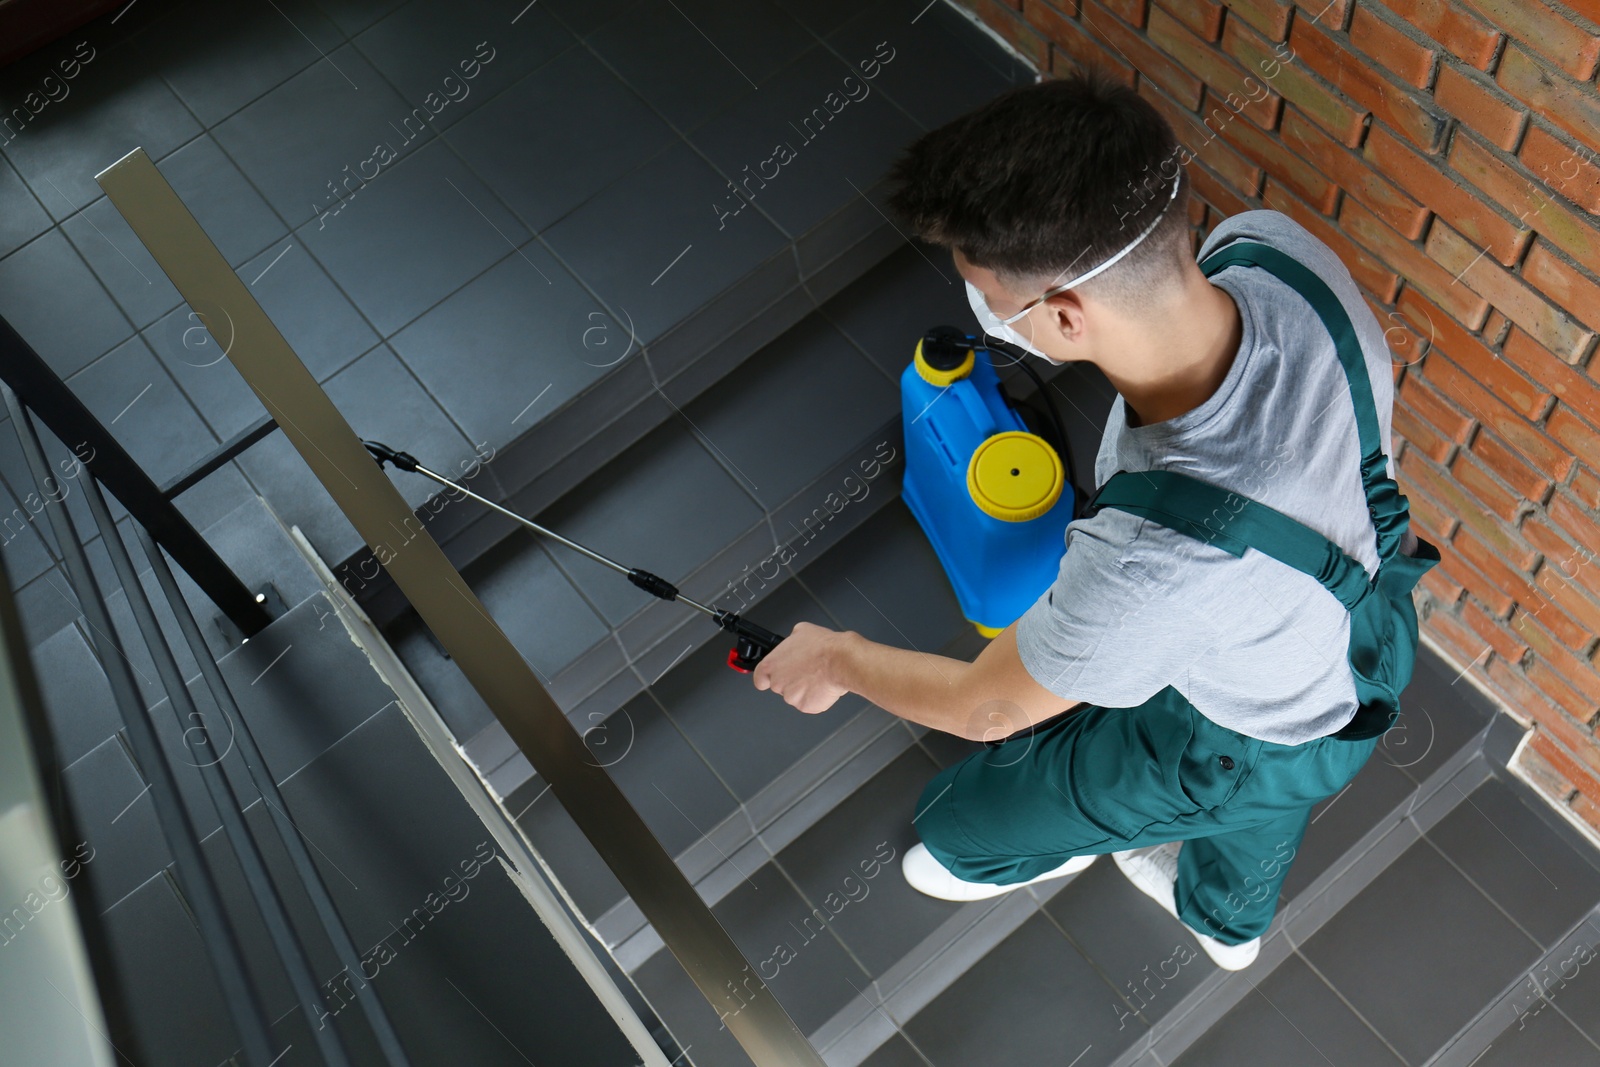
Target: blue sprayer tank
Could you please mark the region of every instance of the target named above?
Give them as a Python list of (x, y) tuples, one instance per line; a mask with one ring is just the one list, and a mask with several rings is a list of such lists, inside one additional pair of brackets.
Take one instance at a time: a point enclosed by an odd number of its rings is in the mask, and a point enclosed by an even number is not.
[(982, 634), (992, 637), (1011, 624), (1046, 591), (1058, 573), (1066, 527), (1073, 517), (1073, 492), (1054, 447), (1028, 429), (1016, 411), (1007, 404), (988, 352), (953, 327), (938, 327), (919, 341), (914, 358), (900, 377), (906, 450), (903, 498), (928, 537), (949, 578), (963, 612)]

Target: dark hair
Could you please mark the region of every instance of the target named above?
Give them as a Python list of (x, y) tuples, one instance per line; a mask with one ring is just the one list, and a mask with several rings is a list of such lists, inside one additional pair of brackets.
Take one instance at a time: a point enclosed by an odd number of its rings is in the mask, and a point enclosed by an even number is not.
[[(1192, 256), (1187, 219), (1189, 186), (1175, 133), (1161, 114), (1140, 95), (1095, 67), (1071, 76), (1014, 89), (916, 140), (898, 159), (889, 176), (899, 185), (888, 203), (924, 240), (960, 251), (972, 263), (995, 271), (1007, 284), (1067, 280), (1104, 262), (1139, 235), (1166, 208), (1155, 230), (1122, 259), (1082, 287), (1125, 312), (1149, 304), (1150, 293), (1176, 283), (1184, 260)], [(1169, 200), (1175, 178), (1180, 183), (1176, 198)]]

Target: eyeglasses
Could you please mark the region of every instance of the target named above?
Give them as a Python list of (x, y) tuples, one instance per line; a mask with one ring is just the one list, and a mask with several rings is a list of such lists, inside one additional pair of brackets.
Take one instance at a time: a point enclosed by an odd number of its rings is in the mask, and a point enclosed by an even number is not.
[(992, 332), (993, 326), (1006, 327), (1005, 332), (1015, 338), (1015, 331), (1011, 331), (1009, 327), (1051, 296), (1067, 290), (1099, 274), (1122, 259), (1150, 235), (1160, 222), (1176, 197), (1181, 181), (1181, 168), (1174, 180), (1169, 198), (1155, 218), (1131, 243), (1091, 270), (1063, 284), (1051, 288), (1011, 316), (1002, 319), (990, 309), (979, 291), (978, 298), (991, 323), (986, 324), (985, 333)]

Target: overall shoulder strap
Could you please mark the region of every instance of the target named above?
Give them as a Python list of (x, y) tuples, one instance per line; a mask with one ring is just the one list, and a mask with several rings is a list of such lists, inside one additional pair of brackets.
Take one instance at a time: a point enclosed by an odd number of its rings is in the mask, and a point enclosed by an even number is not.
[(1387, 457), (1383, 452), (1378, 419), (1364, 355), (1347, 311), (1331, 288), (1310, 269), (1279, 250), (1257, 242), (1238, 241), (1223, 247), (1200, 263), (1201, 271), (1208, 277), (1233, 264), (1264, 268), (1297, 291), (1312, 306), (1333, 340), (1353, 404), (1358, 433), (1361, 478), (1375, 530), (1380, 565), (1395, 554), (1409, 522), (1408, 506), (1394, 479), (1386, 473)]
[(1350, 610), (1368, 593), (1372, 582), (1362, 565), (1331, 540), (1279, 511), (1231, 491), (1175, 471), (1153, 470), (1138, 472), (1118, 471), (1096, 492), (1085, 507), (1085, 518), (1107, 506), (1144, 517), (1202, 542), (1211, 544), (1237, 557), (1251, 547), (1315, 578)]

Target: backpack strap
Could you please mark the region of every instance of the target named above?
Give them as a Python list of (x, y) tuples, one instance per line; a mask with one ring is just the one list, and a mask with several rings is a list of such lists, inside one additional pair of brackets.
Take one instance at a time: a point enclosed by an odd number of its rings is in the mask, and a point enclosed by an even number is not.
[(1154, 470), (1138, 472), (1119, 471), (1099, 489), (1085, 506), (1086, 517), (1107, 506), (1146, 518), (1239, 557), (1251, 547), (1315, 578), (1348, 609), (1353, 609), (1370, 591), (1372, 583), (1364, 567), (1337, 544), (1282, 512), (1233, 492), (1176, 471)]
[(1380, 564), (1394, 556), (1409, 525), (1409, 508), (1394, 479), (1386, 473), (1387, 458), (1382, 449), (1380, 429), (1365, 359), (1349, 315), (1332, 289), (1313, 271), (1281, 251), (1258, 242), (1236, 241), (1211, 254), (1198, 265), (1207, 278), (1232, 265), (1260, 266), (1291, 286), (1310, 304), (1330, 334), (1347, 383), (1357, 425), (1362, 483), (1376, 533), (1377, 552)]
[(1180, 472), (1155, 470), (1138, 472), (1118, 471), (1087, 501), (1082, 518), (1090, 518), (1105, 506), (1129, 512), (1209, 544), (1238, 557), (1248, 546), (1313, 577), (1340, 601), (1350, 614), (1351, 630), (1347, 652), (1359, 705), (1353, 718), (1331, 736), (1348, 740), (1362, 740), (1383, 734), (1398, 718), (1400, 694), (1411, 677), (1418, 636), (1411, 591), (1423, 574), (1440, 560), (1438, 550), (1419, 536), (1412, 558), (1399, 554), (1381, 563), (1377, 574), (1369, 578), (1363, 565), (1326, 537), (1277, 510)]

